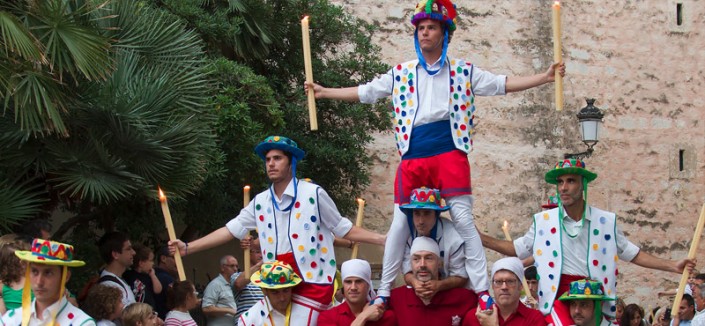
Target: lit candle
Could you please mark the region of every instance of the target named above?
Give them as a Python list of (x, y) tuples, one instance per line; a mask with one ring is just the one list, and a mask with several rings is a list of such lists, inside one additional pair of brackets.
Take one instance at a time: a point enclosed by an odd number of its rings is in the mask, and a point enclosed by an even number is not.
[[(251, 275), (250, 274), (251, 263), (250, 262), (250, 249), (246, 249), (245, 251), (244, 249), (244, 272), (246, 279), (249, 279)], [(243, 207), (247, 207), (250, 201), (250, 187), (251, 186), (247, 185), (243, 187)], [(248, 233), (246, 237), (247, 238), (251, 238)]]
[(502, 229), (504, 233), (506, 240), (511, 241), (512, 241), (512, 239), (509, 232), (509, 225), (507, 220), (505, 220), (503, 224)]
[[(364, 215), (365, 200), (359, 198), (357, 199), (358, 205), (358, 209), (357, 214), (356, 221), (355, 225), (358, 227), (362, 227), (362, 222)], [(351, 259), (356, 259), (358, 255), (358, 250), (359, 244), (355, 243), (352, 250)]]
[[(562, 62), (561, 43), (561, 6), (559, 1), (555, 1), (552, 7), (553, 25), (554, 62)], [(555, 102), (556, 110), (561, 111), (563, 108), (563, 82), (559, 69), (556, 69), (555, 74)]]
[[(313, 81), (313, 77), (311, 61), (311, 55), (309, 33), (309, 25), (308, 16), (305, 16), (301, 21), (302, 31), (302, 35), (303, 51), (305, 68), (306, 82), (311, 84)], [(318, 129), (317, 120), (317, 114), (316, 109), (315, 96), (314, 92), (310, 90), (307, 97), (308, 101), (308, 105), (310, 122), (310, 128), (314, 131)]]
[[(169, 209), (166, 196), (162, 190), (158, 187), (159, 198), (169, 237), (170, 241), (176, 240), (176, 237), (172, 219)], [(180, 282), (186, 280), (184, 269), (181, 257), (179, 250), (176, 250), (174, 256), (178, 274)]]
[[(696, 255), (705, 222), (705, 204), (703, 205), (700, 216), (698, 221), (696, 227), (689, 251), (688, 256), (689, 259), (694, 259)], [(686, 267), (683, 272), (675, 298), (673, 304), (671, 314), (672, 318), (676, 318), (680, 306), (689, 275), (690, 273)]]

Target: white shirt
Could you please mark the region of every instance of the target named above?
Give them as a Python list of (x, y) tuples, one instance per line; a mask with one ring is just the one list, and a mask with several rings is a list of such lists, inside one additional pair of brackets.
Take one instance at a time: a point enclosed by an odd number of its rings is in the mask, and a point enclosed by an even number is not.
[[(94, 320), (80, 309), (68, 303), (68, 301), (63, 295), (61, 299), (43, 310), (41, 317), (36, 314), (36, 300), (33, 300), (31, 306), (31, 314), (29, 326), (40, 326), (49, 325), (55, 312), (57, 312), (55, 325), (70, 326), (68, 325), (79, 326), (95, 326), (96, 324)], [(22, 319), (22, 307), (5, 312), (0, 321), (0, 326), (6, 325), (11, 326), (21, 325)]]
[(116, 278), (120, 281), (120, 284), (109, 280), (99, 283), (109, 286), (117, 288), (123, 293), (122, 300), (123, 306), (126, 307), (131, 304), (136, 302), (136, 300), (130, 286), (120, 277), (106, 270), (103, 270), (100, 275), (101, 277), (105, 275), (110, 275)]
[[(563, 225), (566, 231), (562, 233), (561, 243), (563, 248), (563, 265), (562, 274), (577, 275), (588, 276), (587, 262), (589, 231), (590, 214), (587, 214), (582, 222), (575, 222), (564, 210)], [(617, 225), (616, 235), (617, 253), (621, 260), (629, 262), (635, 258), (640, 249), (626, 238)], [(513, 241), (514, 247), (518, 258), (523, 259), (527, 258), (533, 254), (533, 246), (535, 234), (535, 226), (533, 223), (531, 227), (525, 235)], [(570, 238), (569, 233), (578, 235), (574, 238)]]
[[(432, 122), (450, 119), (449, 112), (449, 94), (450, 90), (449, 61), (443, 67), (437, 74), (431, 76), (420, 66), (416, 69), (418, 86), (417, 86), (419, 109), (414, 122), (414, 127)], [(473, 66), (472, 77), (472, 86), (474, 94), (480, 96), (506, 95), (506, 76), (490, 73)], [(379, 76), (370, 82), (358, 87), (358, 94), (361, 103), (373, 104), (376, 100), (392, 95), (394, 79), (390, 69), (386, 74)], [(440, 58), (434, 63), (428, 66), (431, 71), (440, 68)]]
[[(346, 218), (342, 217), (337, 209), (336, 205), (325, 191), (319, 187), (318, 192), (318, 204), (321, 222), (338, 237), (342, 237), (348, 233), (352, 227), (352, 222)], [(226, 227), (234, 237), (241, 239), (247, 235), (249, 231), (256, 228), (256, 222), (254, 212), (255, 201), (253, 199), (249, 205), (241, 210), (239, 215), (227, 223)], [(289, 216), (290, 212), (285, 212), (277, 211), (275, 216), (283, 218), (277, 220), (278, 229), (285, 232), (277, 232), (277, 253), (287, 253), (292, 251), (288, 233), (289, 227)], [(295, 196), (293, 179), (291, 180), (280, 198), (273, 197), (280, 209), (287, 208)], [(272, 197), (269, 188), (267, 190), (257, 195), (257, 198), (263, 196), (265, 201), (270, 201)]]
[[(259, 301), (245, 313), (240, 316), (237, 323), (238, 326), (261, 325), (280, 326), (284, 326), (286, 321), (286, 315), (281, 313), (273, 308), (266, 295), (262, 300)], [(301, 320), (297, 321), (292, 318), (290, 321), (292, 325), (306, 325), (307, 320)]]
[(702, 310), (697, 312), (691, 322), (691, 326), (705, 326), (705, 309)]

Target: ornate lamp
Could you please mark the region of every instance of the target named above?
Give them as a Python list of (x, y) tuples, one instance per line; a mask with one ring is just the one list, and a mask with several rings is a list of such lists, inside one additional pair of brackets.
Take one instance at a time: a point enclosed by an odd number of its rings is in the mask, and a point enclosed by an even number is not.
[(595, 99), (590, 98), (586, 99), (587, 106), (581, 109), (577, 115), (578, 120), (580, 125), (580, 129), (582, 140), (588, 147), (585, 152), (577, 153), (568, 153), (564, 154), (564, 159), (572, 158), (583, 159), (591, 156), (594, 146), (599, 140), (599, 133), (604, 115), (600, 109), (594, 106)]

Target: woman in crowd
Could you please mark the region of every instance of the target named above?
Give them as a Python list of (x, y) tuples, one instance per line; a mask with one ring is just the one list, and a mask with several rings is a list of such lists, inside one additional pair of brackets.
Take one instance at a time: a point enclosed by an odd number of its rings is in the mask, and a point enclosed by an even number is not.
[(122, 320), (122, 326), (159, 326), (160, 322), (156, 312), (152, 308), (150, 305), (143, 303), (135, 303), (131, 304), (123, 310), (122, 315), (121, 322)]
[(2, 290), (0, 297), (0, 315), (5, 313), (7, 310), (11, 310), (20, 307), (22, 302), (22, 291), (25, 280), (25, 265), (15, 254), (15, 250), (30, 250), (30, 244), (24, 240), (19, 236), (13, 234), (9, 234), (1, 237), (0, 242), (0, 286)]
[(196, 308), (200, 303), (198, 297), (198, 293), (195, 289), (194, 285), (189, 281), (182, 281), (180, 282), (175, 282), (170, 290), (169, 298), (173, 308), (166, 316), (165, 321), (165, 326), (195, 326), (197, 325), (189, 313), (189, 310)]
[(619, 326), (644, 326), (643, 315), (643, 310), (636, 304), (630, 304), (626, 306), (619, 322)]
[(124, 307), (122, 301), (122, 292), (118, 288), (100, 284), (95, 284), (90, 290), (86, 298), (83, 302), (81, 309), (93, 318), (96, 322), (97, 326), (115, 326), (114, 320), (115, 322), (120, 316)]

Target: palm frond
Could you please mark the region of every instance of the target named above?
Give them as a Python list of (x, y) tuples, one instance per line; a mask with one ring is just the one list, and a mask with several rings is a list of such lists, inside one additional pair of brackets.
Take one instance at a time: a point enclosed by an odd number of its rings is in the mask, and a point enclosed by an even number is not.
[(17, 17), (6, 11), (0, 11), (0, 43), (4, 45), (3, 49), (5, 57), (7, 57), (12, 53), (14, 53), (26, 60), (35, 61), (44, 61), (40, 47), (37, 41), (29, 31), (17, 18)]
[(42, 210), (42, 205), (47, 201), (42, 197), (45, 193), (41, 186), (34, 185), (31, 180), (23, 182), (19, 181), (10, 181), (4, 177), (0, 179), (0, 233), (7, 233), (11, 232), (11, 228), (21, 222), (39, 214)]

